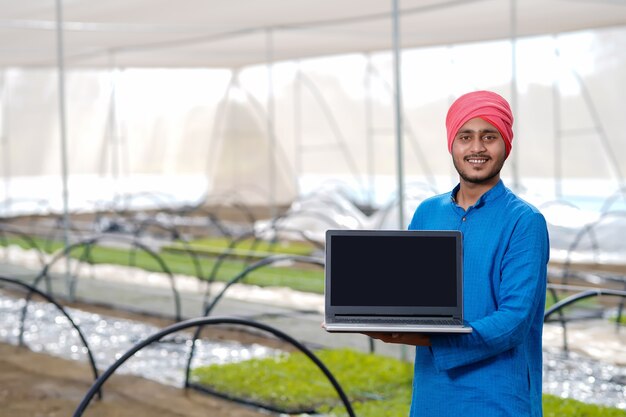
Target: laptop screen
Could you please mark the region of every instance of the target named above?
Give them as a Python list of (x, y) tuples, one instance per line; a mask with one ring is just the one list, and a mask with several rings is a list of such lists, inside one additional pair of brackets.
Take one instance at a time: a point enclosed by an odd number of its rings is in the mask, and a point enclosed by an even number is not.
[(454, 231), (376, 231), (331, 231), (327, 232), (326, 267), (327, 303), (336, 313), (351, 313), (354, 308), (382, 314), (389, 313), (411, 314), (414, 308), (425, 308), (432, 313), (453, 311), (461, 302), (462, 256), (461, 233)]

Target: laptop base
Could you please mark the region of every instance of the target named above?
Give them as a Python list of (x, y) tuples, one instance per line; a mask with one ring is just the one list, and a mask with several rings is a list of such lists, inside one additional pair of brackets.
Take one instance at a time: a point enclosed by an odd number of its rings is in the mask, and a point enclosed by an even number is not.
[(377, 332), (410, 333), (471, 333), (473, 329), (469, 326), (448, 326), (442, 327), (434, 325), (410, 325), (372, 324), (357, 324), (335, 323), (329, 323), (323, 322), (322, 327), (328, 332), (356, 333)]

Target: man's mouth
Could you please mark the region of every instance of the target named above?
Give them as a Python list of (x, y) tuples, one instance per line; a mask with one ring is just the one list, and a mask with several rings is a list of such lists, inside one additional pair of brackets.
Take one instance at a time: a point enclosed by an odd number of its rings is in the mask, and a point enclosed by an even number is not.
[(472, 164), (476, 164), (478, 165), (486, 163), (489, 159), (490, 158), (484, 157), (479, 157), (472, 156), (464, 158), (466, 161)]

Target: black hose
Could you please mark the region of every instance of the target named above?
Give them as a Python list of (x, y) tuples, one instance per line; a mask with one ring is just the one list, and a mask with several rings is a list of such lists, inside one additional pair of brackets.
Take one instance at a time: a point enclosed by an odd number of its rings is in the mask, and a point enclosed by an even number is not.
[(95, 393), (99, 391), (101, 387), (116, 370), (131, 357), (140, 350), (154, 342), (159, 340), (165, 336), (191, 327), (221, 324), (230, 324), (248, 326), (263, 330), (289, 343), (298, 349), (314, 362), (332, 384), (346, 408), (349, 416), (354, 417), (356, 416), (347, 396), (333, 375), (314, 353), (305, 346), (290, 336), (270, 326), (245, 319), (224, 317), (225, 318), (216, 318), (202, 317), (179, 322), (171, 325), (150, 336), (143, 341), (138, 343), (125, 353), (102, 374), (94, 383), (90, 388), (78, 406), (73, 415), (75, 417), (80, 417), (88, 406)]
[[(0, 281), (6, 282), (23, 287), (29, 290), (29, 295), (35, 293), (46, 299), (49, 302), (59, 309), (63, 315), (67, 318), (72, 326), (77, 332), (83, 344), (87, 350), (87, 353), (91, 368), (94, 375), (94, 379), (97, 380), (99, 375), (95, 361), (88, 343), (81, 330), (64, 308), (49, 295), (39, 290), (35, 287), (29, 284), (11, 278), (0, 276)], [(22, 343), (22, 333), (23, 335), (25, 309), (22, 314), (20, 337), (20, 346)], [(99, 398), (102, 398), (102, 392), (98, 389)]]

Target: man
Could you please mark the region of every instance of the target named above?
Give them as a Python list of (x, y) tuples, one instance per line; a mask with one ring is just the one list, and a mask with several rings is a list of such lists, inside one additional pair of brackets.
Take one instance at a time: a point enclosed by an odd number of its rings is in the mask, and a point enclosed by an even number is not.
[(511, 150), (513, 137), (513, 117), (508, 103), (498, 93), (478, 91), (461, 96), (450, 107), (446, 120), (448, 147), (461, 181), (451, 192), (425, 200), (416, 211), (408, 229), (460, 230), (464, 234), (464, 294), (465, 318), (474, 331), (464, 335), (443, 334), (379, 333), (370, 335), (386, 342), (416, 345), (411, 416), (482, 416), (542, 416), (542, 331), (549, 249), (548, 234), (544, 218), (536, 209), (513, 194), (500, 180), (500, 171)]

